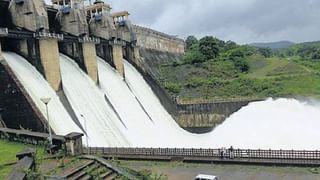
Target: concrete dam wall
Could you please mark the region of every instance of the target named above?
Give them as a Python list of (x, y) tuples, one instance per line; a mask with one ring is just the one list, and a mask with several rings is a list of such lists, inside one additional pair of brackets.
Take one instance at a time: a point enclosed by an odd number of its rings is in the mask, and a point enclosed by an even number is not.
[(133, 26), (133, 31), (136, 33), (137, 37), (137, 45), (143, 48), (151, 49), (160, 51), (165, 52), (181, 54), (184, 53), (185, 49), (185, 45), (184, 40), (175, 37), (158, 31), (143, 27), (136, 25)]
[(6, 127), (10, 128), (19, 129), (26, 129), (34, 131), (43, 132), (47, 132), (47, 126), (45, 122), (45, 119), (39, 111), (28, 94), (23, 87), (19, 81), (15, 76), (10, 68), (6, 62), (1, 60), (0, 67), (0, 119)]

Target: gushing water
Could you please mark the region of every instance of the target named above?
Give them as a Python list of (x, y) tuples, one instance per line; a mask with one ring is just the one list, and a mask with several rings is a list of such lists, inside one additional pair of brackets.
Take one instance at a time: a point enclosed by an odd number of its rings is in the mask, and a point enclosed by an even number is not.
[(130, 146), (130, 144), (125, 136), (126, 129), (125, 128), (113, 110), (108, 104), (105, 100), (104, 94), (100, 91), (96, 84), (83, 72), (75, 62), (66, 56), (60, 54), (60, 61), (61, 71), (63, 86), (64, 91), (71, 105), (82, 125), (84, 128), (87, 124), (87, 132), (89, 139), (89, 146), (96, 146), (123, 147)]
[(51, 87), (39, 72), (30, 64), (26, 60), (19, 56), (13, 53), (8, 52), (4, 52), (3, 55), (10, 67), (13, 71), (28, 93), (31, 97), (33, 101), (36, 105), (45, 118), (47, 116), (46, 112), (46, 108), (44, 104), (40, 99), (46, 97), (46, 98), (50, 97), (51, 99), (48, 105), (49, 117), (50, 121), (50, 125), (56, 134), (65, 135), (71, 132), (82, 132), (78, 127), (73, 121), (64, 107), (59, 98)]
[[(156, 114), (151, 110), (159, 108), (158, 104), (151, 105), (154, 107), (148, 107), (144, 106), (144, 102), (140, 102), (141, 98), (135, 95), (134, 90), (128, 80), (131, 75), (134, 77), (137, 75), (127, 74), (127, 83), (112, 67), (101, 59), (98, 57), (98, 69), (101, 89), (106, 95), (117, 111), (127, 128), (126, 137), (130, 138), (132, 145), (136, 147), (201, 147), (206, 145), (199, 143), (198, 136), (187, 132), (179, 128), (177, 124), (172, 124), (173, 120), (169, 114), (167, 117), (161, 116), (161, 113)], [(147, 93), (143, 95), (148, 99), (152, 99), (154, 96)], [(160, 123), (162, 118), (166, 118), (162, 124)], [(138, 80), (133, 83), (139, 83), (136, 85), (140, 85)], [(144, 89), (142, 85), (141, 89)]]
[(161, 139), (165, 141), (163, 144), (157, 143), (159, 147), (164, 145), (168, 147), (212, 147), (212, 143), (209, 138), (209, 134), (193, 134), (186, 131), (179, 127), (179, 126), (171, 116), (164, 108), (150, 87), (143, 78), (141, 74), (129, 63), (124, 60), (126, 82), (130, 88), (133, 95), (137, 98), (144, 109), (151, 118), (153, 120), (153, 124), (156, 128), (156, 133), (160, 133), (162, 136), (158, 136), (158, 140)]
[(243, 108), (229, 118), (220, 126), (215, 129), (211, 134), (215, 141), (215, 145), (219, 147), (226, 146), (231, 146), (243, 148), (282, 149), (297, 149), (301, 150), (305, 149), (312, 150), (320, 150), (320, 144), (316, 142), (320, 137), (319, 128), (320, 130), (320, 109), (319, 105), (313, 105), (293, 99), (280, 99), (274, 100), (270, 98), (266, 101), (250, 103), (248, 106)]

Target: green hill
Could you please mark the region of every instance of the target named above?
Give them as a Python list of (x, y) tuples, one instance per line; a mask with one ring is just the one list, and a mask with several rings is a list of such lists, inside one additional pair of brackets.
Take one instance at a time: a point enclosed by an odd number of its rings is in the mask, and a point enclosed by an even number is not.
[(259, 48), (264, 48), (279, 49), (287, 48), (294, 44), (295, 44), (295, 43), (288, 41), (280, 41), (278, 42), (261, 43), (251, 43), (250, 46), (253, 46)]
[(230, 41), (228, 43), (212, 37), (205, 37), (199, 40), (193, 41), (191, 45), (187, 43), (187, 52), (183, 58), (172, 63), (167, 63), (160, 66), (161, 78), (163, 81), (163, 86), (170, 92), (172, 96), (177, 97), (181, 100), (211, 100), (246, 99), (272, 97), (295, 96), (307, 96), (320, 97), (320, 59), (317, 55), (320, 50), (320, 42), (315, 42), (291, 45), (290, 47), (284, 49), (273, 51), (268, 48), (258, 48), (246, 45), (238, 45)]

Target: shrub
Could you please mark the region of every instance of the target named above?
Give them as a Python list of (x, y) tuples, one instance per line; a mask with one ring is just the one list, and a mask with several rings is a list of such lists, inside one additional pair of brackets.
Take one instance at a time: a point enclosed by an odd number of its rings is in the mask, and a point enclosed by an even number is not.
[(237, 68), (240, 72), (244, 73), (248, 72), (250, 68), (248, 63), (245, 59), (241, 58), (234, 58), (233, 60), (236, 70)]
[(180, 92), (181, 90), (181, 89), (180, 85), (176, 84), (177, 83), (167, 82), (169, 83), (165, 83), (165, 88), (170, 92), (176, 94)]

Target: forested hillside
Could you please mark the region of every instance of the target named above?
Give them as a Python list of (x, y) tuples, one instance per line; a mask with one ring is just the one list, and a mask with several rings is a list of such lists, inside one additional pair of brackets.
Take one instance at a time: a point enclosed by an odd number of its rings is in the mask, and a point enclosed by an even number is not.
[(231, 41), (226, 42), (209, 36), (204, 37), (199, 40), (193, 36), (189, 36), (186, 41), (186, 52), (183, 58), (172, 63), (163, 64), (160, 70), (161, 78), (164, 86), (173, 96), (185, 101), (202, 101), (211, 100), (246, 99), (272, 97), (295, 96), (307, 96), (320, 97), (320, 42), (296, 44), (284, 49), (259, 48), (247, 45), (239, 45)]

